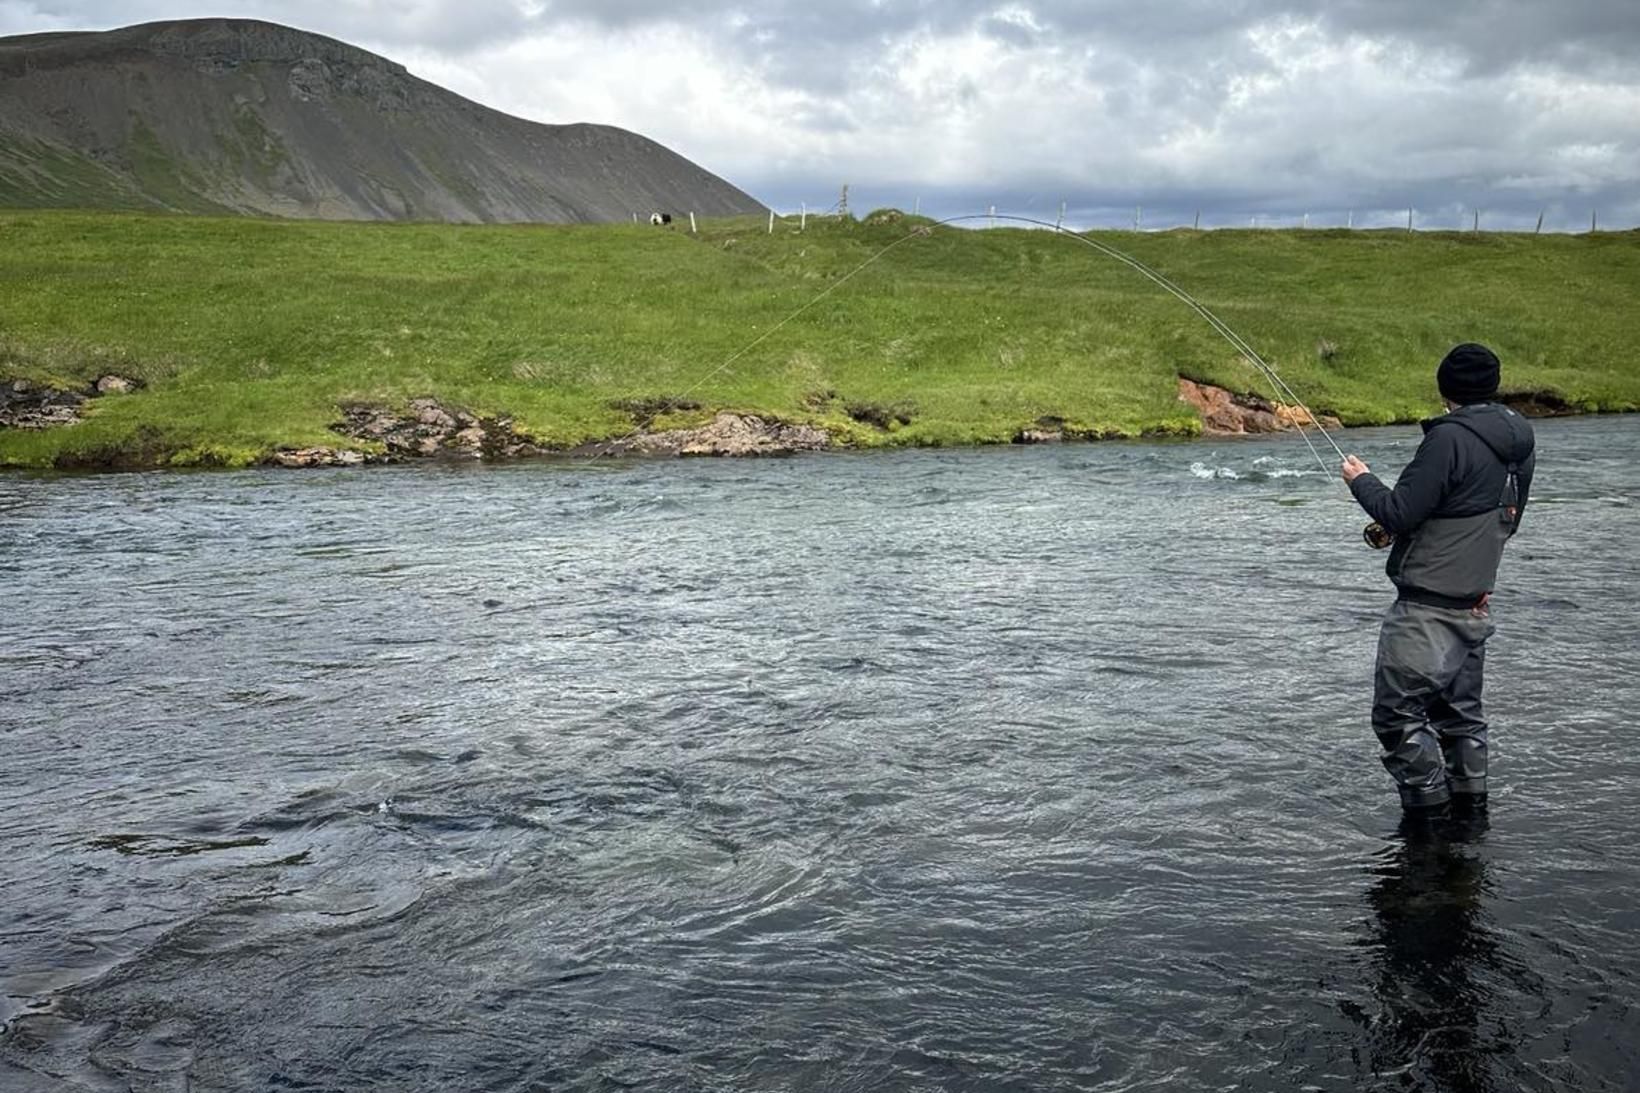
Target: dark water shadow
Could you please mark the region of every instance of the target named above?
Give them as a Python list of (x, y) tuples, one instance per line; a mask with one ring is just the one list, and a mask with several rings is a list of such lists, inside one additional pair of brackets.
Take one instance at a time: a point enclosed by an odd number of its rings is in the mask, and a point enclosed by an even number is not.
[(1373, 1075), (1372, 1087), (1463, 1093), (1478, 1093), (1515, 1088), (1510, 1059), (1519, 1036), (1496, 1006), (1499, 983), (1528, 987), (1531, 980), (1490, 923), (1485, 839), (1490, 825), (1485, 810), (1455, 816), (1402, 818), (1395, 841), (1368, 870), (1373, 879), (1364, 897), (1372, 913), (1367, 940), (1369, 986), (1378, 1011), (1368, 1022), (1368, 1054), (1358, 1061)]

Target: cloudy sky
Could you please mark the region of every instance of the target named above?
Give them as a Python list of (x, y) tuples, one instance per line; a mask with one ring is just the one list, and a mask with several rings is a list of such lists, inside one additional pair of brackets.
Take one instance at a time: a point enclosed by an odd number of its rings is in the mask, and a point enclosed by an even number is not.
[(986, 209), (1053, 217), (1064, 200), (1076, 224), (1131, 224), (1138, 206), (1146, 228), (1201, 219), (1204, 225), (1404, 222), (1410, 205), (1421, 228), (1469, 226), (1530, 227), (1544, 211), (1546, 228), (1584, 231), (1597, 208), (1602, 228), (1640, 225), (1640, 0), (868, 0), (87, 0), (0, 0), (0, 35), (222, 14), (270, 19), (342, 38), (399, 60), (417, 74), (491, 106), (539, 121), (596, 121), (624, 126), (658, 139), (780, 209), (829, 206), (847, 181), (855, 210), (890, 204), (945, 215)]

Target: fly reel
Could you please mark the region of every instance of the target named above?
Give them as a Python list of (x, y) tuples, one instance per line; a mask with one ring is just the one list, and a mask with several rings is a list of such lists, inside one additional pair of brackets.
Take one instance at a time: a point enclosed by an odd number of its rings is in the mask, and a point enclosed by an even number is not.
[(1362, 536), (1367, 545), (1376, 550), (1380, 550), (1390, 547), (1394, 541), (1393, 535), (1377, 521), (1367, 524), (1363, 529)]

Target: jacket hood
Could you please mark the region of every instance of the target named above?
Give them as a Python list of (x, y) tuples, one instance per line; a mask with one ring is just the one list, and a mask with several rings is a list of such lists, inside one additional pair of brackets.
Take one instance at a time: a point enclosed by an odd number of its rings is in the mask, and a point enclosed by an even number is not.
[(1513, 409), (1498, 403), (1483, 403), (1462, 406), (1442, 416), (1424, 422), (1425, 431), (1442, 426), (1459, 426), (1475, 434), (1505, 463), (1523, 464), (1532, 454), (1535, 446), (1535, 437), (1529, 422)]

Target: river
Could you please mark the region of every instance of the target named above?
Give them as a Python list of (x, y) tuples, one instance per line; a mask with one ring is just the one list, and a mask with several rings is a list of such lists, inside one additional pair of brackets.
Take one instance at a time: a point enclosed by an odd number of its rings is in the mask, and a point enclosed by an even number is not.
[[(1640, 1080), (1640, 755), (1633, 726), (1640, 701), (1640, 418), (1541, 421), (1538, 487), (1501, 579), (1487, 677), (1495, 745), (1488, 819), (1405, 828), (1367, 722), (1376, 623), (1391, 596), (1357, 509), (1293, 437), (691, 461), (0, 477), (0, 815), (0, 1088), (34, 1090), (1228, 1090), (1628, 1090)], [(1417, 429), (1352, 431), (1348, 444), (1387, 472), (1411, 456)]]

